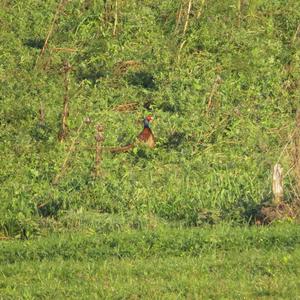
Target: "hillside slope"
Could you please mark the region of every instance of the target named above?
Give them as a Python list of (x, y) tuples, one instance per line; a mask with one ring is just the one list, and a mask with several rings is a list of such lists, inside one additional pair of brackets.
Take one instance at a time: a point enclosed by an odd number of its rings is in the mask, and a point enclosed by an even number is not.
[[(187, 225), (199, 225), (206, 222), (215, 223), (221, 220), (248, 221), (259, 204), (270, 199), (271, 193), (270, 179), (272, 166), (279, 160), (287, 171), (291, 167), (290, 146), (285, 147), (293, 131), (296, 111), (299, 105), (299, 46), (300, 2), (296, 0), (248, 0), (238, 6), (239, 1), (196, 1), (189, 7), (189, 2), (169, 0), (119, 1), (62, 1), (60, 6), (53, 0), (42, 2), (33, 0), (23, 1), (1, 1), (0, 66), (0, 178), (1, 186), (0, 229), (6, 235), (29, 234), (37, 232), (42, 216), (59, 216), (69, 210), (95, 210), (102, 213), (121, 214), (152, 215), (163, 220), (182, 222)], [(115, 155), (103, 152), (100, 177), (93, 176), (95, 149), (95, 125), (104, 125), (104, 147), (123, 145), (132, 142), (140, 130), (139, 123), (145, 114), (154, 114), (153, 130), (157, 139), (157, 147), (152, 151), (141, 146), (130, 153)], [(69, 110), (66, 122), (68, 134), (64, 143), (58, 142), (64, 98), (69, 100)], [(294, 197), (294, 177), (292, 171), (285, 179), (287, 200)], [(67, 73), (62, 67), (68, 63), (72, 67)], [(86, 117), (90, 118), (91, 124), (83, 123)], [(57, 185), (52, 180), (58, 176)]]

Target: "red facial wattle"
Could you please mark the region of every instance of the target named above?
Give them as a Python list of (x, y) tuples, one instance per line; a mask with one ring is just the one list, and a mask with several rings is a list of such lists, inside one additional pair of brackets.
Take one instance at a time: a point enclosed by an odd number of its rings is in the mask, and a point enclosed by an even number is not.
[(147, 116), (146, 118), (148, 122), (149, 120), (149, 122), (153, 120), (153, 117), (152, 116)]

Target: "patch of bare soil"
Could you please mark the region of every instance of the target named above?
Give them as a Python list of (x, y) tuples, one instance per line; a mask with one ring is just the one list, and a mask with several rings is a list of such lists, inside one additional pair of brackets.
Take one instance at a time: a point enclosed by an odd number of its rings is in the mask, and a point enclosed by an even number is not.
[(275, 221), (282, 220), (294, 220), (299, 219), (300, 215), (300, 205), (297, 203), (293, 203), (289, 204), (282, 201), (281, 203), (275, 204), (265, 205), (261, 207), (256, 218), (256, 225), (264, 225), (269, 224)]

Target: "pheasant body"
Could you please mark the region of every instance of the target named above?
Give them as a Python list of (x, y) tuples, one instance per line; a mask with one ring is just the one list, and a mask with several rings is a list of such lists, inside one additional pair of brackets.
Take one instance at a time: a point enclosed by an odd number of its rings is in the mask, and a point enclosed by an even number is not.
[(155, 141), (154, 136), (151, 129), (146, 127), (147, 128), (144, 128), (142, 132), (139, 134), (138, 138), (141, 142), (142, 141), (147, 144), (150, 148), (154, 148), (155, 146)]
[[(149, 148), (154, 148), (155, 146), (155, 140), (154, 135), (150, 127), (151, 126), (150, 123), (153, 119), (151, 116), (147, 116), (144, 120), (144, 127), (142, 131), (137, 137), (138, 141), (145, 143)], [(136, 143), (134, 143), (121, 147), (111, 148), (108, 150), (112, 153), (128, 152), (129, 151), (135, 147)]]

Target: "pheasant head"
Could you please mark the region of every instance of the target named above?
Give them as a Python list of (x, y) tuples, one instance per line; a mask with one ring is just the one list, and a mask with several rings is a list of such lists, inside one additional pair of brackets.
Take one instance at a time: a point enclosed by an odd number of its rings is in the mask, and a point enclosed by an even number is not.
[(150, 116), (146, 116), (143, 121), (144, 127), (145, 128), (149, 128), (151, 127), (151, 123), (153, 119), (153, 117), (149, 115)]

